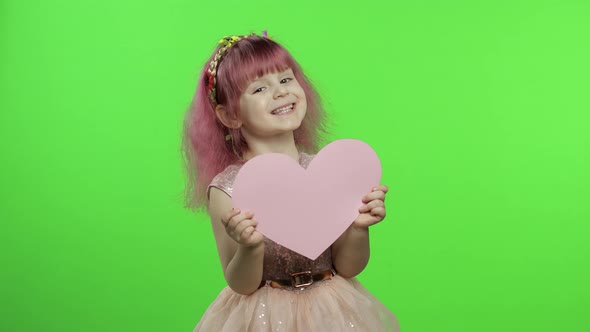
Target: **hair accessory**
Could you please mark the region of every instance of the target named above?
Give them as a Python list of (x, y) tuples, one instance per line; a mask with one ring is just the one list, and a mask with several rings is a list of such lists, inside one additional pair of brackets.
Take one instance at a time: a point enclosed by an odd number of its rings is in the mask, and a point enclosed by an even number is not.
[[(218, 104), (217, 100), (216, 87), (216, 82), (217, 70), (219, 63), (229, 48), (230, 48), (236, 43), (241, 40), (253, 36), (257, 35), (253, 33), (249, 35), (237, 36), (238, 35), (226, 36), (219, 40), (218, 45), (219, 45), (216, 53), (212, 61), (210, 62), (206, 72), (205, 73), (205, 80), (206, 90), (209, 96), (209, 98), (214, 108)], [(267, 30), (263, 30), (263, 36), (268, 39), (272, 40), (272, 38), (268, 37)]]
[(262, 33), (265, 38), (272, 40), (272, 38), (268, 36), (268, 34), (267, 30), (263, 30), (263, 31)]
[(242, 39), (255, 35), (254, 33), (250, 35), (238, 36), (234, 35), (230, 36), (226, 36), (219, 40), (218, 44), (218, 48), (216, 53), (213, 59), (210, 63), (205, 74), (205, 80), (206, 90), (208, 94), (213, 107), (217, 106), (216, 83), (217, 68), (219, 63), (229, 48)]
[(233, 136), (231, 133), (227, 133), (229, 134), (225, 135), (225, 140), (226, 142), (231, 141), (231, 143), (232, 149), (235, 155), (237, 156), (239, 160), (242, 160), (242, 156), (240, 156), (240, 155), (237, 151)]

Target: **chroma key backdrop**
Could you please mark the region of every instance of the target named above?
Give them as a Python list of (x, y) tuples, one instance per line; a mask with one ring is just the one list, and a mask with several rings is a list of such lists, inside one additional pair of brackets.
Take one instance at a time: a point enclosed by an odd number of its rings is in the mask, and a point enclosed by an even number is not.
[(376, 150), (383, 165), (383, 183), (389, 186), (386, 220), (371, 228), (371, 261), (358, 280), (398, 317), (402, 332), (590, 331), (590, 245), (590, 78), (590, 2), (581, 0), (417, 1), (198, 1), (75, 1), (31, 1), (1, 0), (0, 15), (0, 332), (191, 331), (225, 284), (208, 215), (183, 209), (184, 176), (180, 143), (183, 117), (195, 91), (199, 73), (221, 36), (265, 31), (292, 52), (320, 93), (330, 117), (330, 133), (325, 142), (346, 138), (364, 140)]

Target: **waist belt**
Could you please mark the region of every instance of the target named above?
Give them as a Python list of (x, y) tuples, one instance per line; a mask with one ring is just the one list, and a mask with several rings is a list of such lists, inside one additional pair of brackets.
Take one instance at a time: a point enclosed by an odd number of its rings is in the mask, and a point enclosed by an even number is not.
[(330, 279), (337, 274), (334, 269), (324, 271), (311, 273), (311, 271), (306, 271), (302, 272), (292, 273), (290, 279), (272, 280), (262, 280), (258, 288), (260, 288), (267, 285), (273, 288), (304, 288), (309, 286), (316, 282)]

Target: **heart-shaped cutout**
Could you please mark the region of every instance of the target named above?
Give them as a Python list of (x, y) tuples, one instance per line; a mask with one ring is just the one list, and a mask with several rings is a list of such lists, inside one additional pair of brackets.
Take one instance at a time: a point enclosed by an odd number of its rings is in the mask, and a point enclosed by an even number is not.
[(323, 252), (349, 227), (359, 214), (358, 209), (363, 204), (361, 200), (380, 181), (382, 171), (380, 162), (374, 150), (367, 144), (358, 140), (345, 139), (335, 141), (327, 145), (314, 157), (306, 170), (289, 156), (277, 153), (264, 154), (253, 158), (243, 165), (237, 175), (233, 184), (233, 206), (244, 211), (253, 211), (258, 222), (257, 230), (273, 241), (311, 259), (315, 259)]

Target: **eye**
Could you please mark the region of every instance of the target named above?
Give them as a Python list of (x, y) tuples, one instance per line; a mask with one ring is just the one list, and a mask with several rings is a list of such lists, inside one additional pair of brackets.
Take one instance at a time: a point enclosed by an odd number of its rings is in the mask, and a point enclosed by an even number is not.
[(292, 79), (291, 77), (286, 77), (288, 78), (284, 78), (279, 82), (282, 84), (290, 82)]
[(262, 87), (260, 87), (256, 89), (252, 92), (255, 94), (259, 92), (261, 92), (266, 88)]

